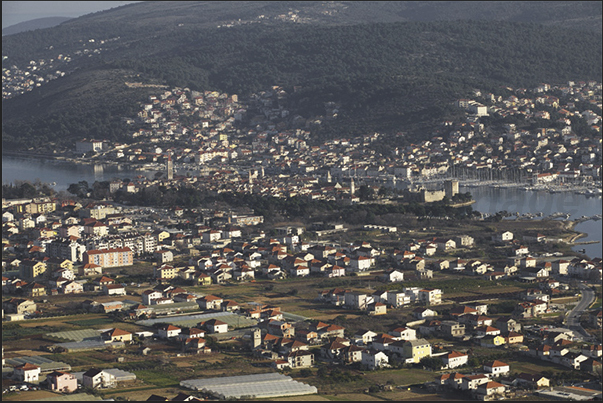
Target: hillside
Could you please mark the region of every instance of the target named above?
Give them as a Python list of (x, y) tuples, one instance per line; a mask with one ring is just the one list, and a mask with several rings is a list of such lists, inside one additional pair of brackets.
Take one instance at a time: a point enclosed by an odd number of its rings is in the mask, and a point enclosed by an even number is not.
[(2, 35), (11, 35), (32, 30), (50, 28), (58, 25), (62, 23), (71, 19), (71, 17), (60, 17), (48, 17), (35, 19), (18, 23), (7, 27), (2, 29)]
[[(383, 20), (386, 10), (400, 18), (421, 19), (432, 9), (432, 20), (447, 11), (461, 10), (466, 4), (399, 2), (397, 15), (391, 2), (371, 4), (370, 13), (368, 3), (268, 2), (239, 2), (234, 5), (209, 2), (177, 2), (167, 5), (153, 2), (129, 5), (71, 20), (57, 27), (3, 37), (3, 66), (39, 58), (54, 57), (60, 52), (71, 54), (84, 48), (98, 47), (99, 53), (76, 59), (68, 66), (70, 74), (25, 94), (3, 102), (3, 145), (13, 147), (34, 146), (38, 141), (26, 141), (40, 135), (50, 141), (67, 142), (97, 133), (106, 133), (106, 138), (119, 139), (124, 133), (117, 120), (144, 98), (143, 92), (126, 89), (127, 76), (136, 77), (136, 81), (155, 82), (201, 90), (219, 90), (244, 96), (274, 85), (299, 88), (290, 100), (290, 110), (305, 117), (321, 115), (324, 102), (332, 101), (341, 104), (340, 118), (318, 129), (316, 136), (330, 136), (339, 133), (357, 135), (371, 130), (425, 132), (429, 125), (454, 112), (450, 102), (477, 87), (486, 90), (506, 85), (531, 87), (541, 82), (597, 79), (601, 78), (601, 35), (596, 31), (579, 31), (532, 23), (466, 21), (396, 22), (350, 25), (364, 14), (367, 20)], [(292, 7), (301, 15), (314, 15), (303, 23), (290, 23), (268, 16), (288, 14)], [(338, 8), (336, 23), (323, 23), (325, 7)], [(237, 18), (264, 15), (267, 21), (251, 24)], [(504, 6), (496, 2), (482, 9), (482, 16), (492, 11)], [(520, 2), (523, 18), (528, 20), (530, 6)], [(589, 2), (575, 4), (574, 11), (594, 7)], [(548, 9), (551, 18), (568, 3)], [(509, 8), (503, 15), (509, 20), (514, 15)], [(235, 19), (229, 27), (215, 27)]]

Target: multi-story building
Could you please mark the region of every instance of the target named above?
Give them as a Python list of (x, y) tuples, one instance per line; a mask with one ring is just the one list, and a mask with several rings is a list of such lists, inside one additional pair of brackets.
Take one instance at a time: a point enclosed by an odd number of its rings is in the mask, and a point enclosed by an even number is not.
[(27, 259), (22, 261), (19, 267), (20, 272), (20, 276), (29, 280), (36, 279), (40, 279), (46, 275), (47, 269), (47, 265), (43, 262), (38, 261), (34, 260)]
[(82, 244), (77, 241), (73, 239), (69, 238), (70, 239), (62, 239), (54, 240), (46, 245), (46, 252), (49, 257), (54, 257), (63, 259), (67, 259), (73, 262), (83, 262), (83, 255), (86, 250), (86, 245)]
[(359, 309), (363, 310), (367, 309), (369, 304), (373, 303), (373, 297), (363, 293), (351, 292), (345, 292), (345, 306), (354, 309)]
[(69, 393), (73, 392), (77, 390), (77, 378), (72, 374), (66, 372), (58, 371), (54, 371), (46, 376), (46, 377), (49, 388), (52, 391), (65, 393)]
[(459, 323), (455, 321), (442, 321), (441, 326), (441, 331), (444, 336), (449, 337), (461, 337), (465, 335), (465, 325)]
[(159, 267), (154, 267), (154, 273), (153, 273), (155, 278), (163, 280), (169, 280), (174, 278), (178, 276), (178, 274), (179, 270), (176, 268), (172, 266), (165, 264)]
[(133, 254), (131, 248), (124, 248), (104, 249), (98, 250), (89, 250), (84, 253), (84, 264), (88, 264), (92, 263), (100, 266), (104, 268), (109, 267), (113, 267), (128, 266), (133, 264)]
[(441, 289), (421, 289), (418, 294), (420, 302), (426, 305), (437, 305), (441, 303), (442, 293)]
[(430, 343), (424, 339), (419, 339), (415, 340), (410, 340), (406, 342), (403, 346), (403, 354), (406, 359), (412, 359), (412, 362), (416, 363), (420, 362), (422, 358), (426, 357), (430, 357), (432, 352)]

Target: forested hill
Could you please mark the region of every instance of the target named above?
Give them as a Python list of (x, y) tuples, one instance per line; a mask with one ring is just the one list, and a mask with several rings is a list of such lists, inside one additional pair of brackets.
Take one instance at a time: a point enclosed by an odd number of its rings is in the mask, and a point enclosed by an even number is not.
[(2, 35), (11, 35), (27, 31), (48, 28), (56, 26), (62, 23), (71, 19), (71, 17), (60, 17), (47, 17), (35, 19), (18, 23), (7, 27), (2, 29)]
[[(72, 20), (52, 29), (29, 32), (3, 38), (3, 65), (69, 52), (87, 45), (90, 39), (106, 40), (100, 53), (76, 60), (70, 65), (71, 73), (23, 95), (3, 101), (3, 145), (21, 148), (40, 144), (40, 140), (65, 144), (82, 137), (103, 135), (107, 139), (121, 139), (126, 133), (119, 117), (135, 110), (137, 100), (143, 100), (145, 91), (129, 89), (123, 83), (131, 80), (167, 84), (199, 90), (218, 90), (243, 95), (275, 85), (300, 87), (291, 101), (292, 112), (308, 117), (324, 112), (323, 102), (333, 101), (341, 104), (339, 119), (321, 128), (323, 135), (342, 133), (353, 135), (372, 131), (422, 131), (428, 123), (439, 120), (451, 111), (450, 102), (477, 87), (486, 90), (508, 85), (528, 87), (543, 82), (559, 83), (571, 80), (601, 80), (601, 39), (600, 32), (571, 30), (531, 23), (467, 21), (408, 22), (331, 25), (299, 24), (280, 22), (245, 24), (216, 28), (188, 25), (168, 16), (165, 20), (170, 27), (140, 23), (156, 17), (155, 11), (139, 14), (129, 25), (119, 19), (102, 27), (93, 21), (106, 19), (106, 12)], [(175, 6), (184, 19), (186, 4), (197, 4), (185, 2)], [(87, 21), (90, 25), (85, 36), (78, 27)], [(135, 4), (116, 9), (138, 10)], [(255, 8), (247, 2), (240, 2), (242, 8)], [(281, 3), (285, 11), (294, 3)], [(218, 7), (202, 1), (204, 7)]]

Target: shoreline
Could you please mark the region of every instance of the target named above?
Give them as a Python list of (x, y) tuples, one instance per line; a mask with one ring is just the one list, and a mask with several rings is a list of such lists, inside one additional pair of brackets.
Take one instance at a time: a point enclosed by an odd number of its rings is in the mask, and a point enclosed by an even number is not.
[[(562, 185), (531, 185), (528, 183), (514, 183), (498, 181), (477, 181), (474, 179), (443, 178), (440, 180), (452, 179), (457, 180), (460, 186), (468, 188), (485, 187), (489, 187), (497, 189), (515, 189), (525, 191), (543, 191), (551, 193), (562, 193), (571, 192), (584, 195), (588, 197), (598, 197), (602, 196), (601, 185), (596, 183), (586, 184)], [(145, 168), (144, 164), (138, 164), (127, 161), (120, 161), (120, 162), (108, 160), (99, 161), (95, 160), (86, 160), (76, 157), (63, 154), (41, 154), (28, 151), (6, 150), (2, 150), (2, 156), (7, 156), (73, 163), (73, 164), (90, 165), (107, 165), (127, 167), (132, 170), (154, 170)], [(472, 204), (459, 203), (456, 207), (460, 207)], [(420, 179), (417, 183), (421, 183)]]

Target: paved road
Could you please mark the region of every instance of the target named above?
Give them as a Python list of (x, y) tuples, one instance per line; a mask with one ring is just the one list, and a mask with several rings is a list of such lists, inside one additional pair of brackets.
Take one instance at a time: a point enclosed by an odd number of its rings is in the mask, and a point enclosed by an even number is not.
[(580, 318), (583, 312), (594, 302), (595, 298), (595, 292), (590, 288), (584, 284), (580, 284), (580, 289), (582, 294), (582, 298), (581, 300), (568, 315), (566, 319), (566, 323), (569, 328), (575, 332), (577, 338), (579, 338), (583, 340), (587, 340), (591, 338), (585, 330), (580, 323)]

